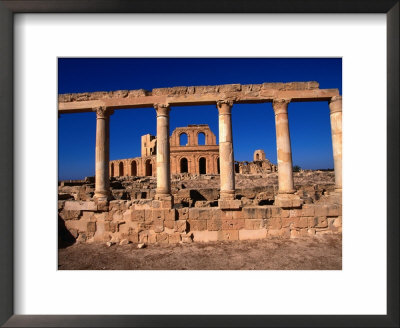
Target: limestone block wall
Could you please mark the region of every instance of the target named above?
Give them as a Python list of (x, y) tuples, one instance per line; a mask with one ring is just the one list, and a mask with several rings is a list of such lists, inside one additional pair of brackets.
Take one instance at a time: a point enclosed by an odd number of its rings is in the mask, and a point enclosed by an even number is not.
[(275, 206), (260, 206), (239, 208), (235, 210), (223, 210), (217, 207), (169, 209), (153, 208), (160, 203), (150, 200), (142, 200), (128, 201), (116, 200), (106, 204), (101, 204), (91, 201), (59, 201), (59, 217), (65, 226), (66, 231), (79, 242), (110, 242), (154, 243), (205, 242), (209, 241), (258, 239), (274, 237), (291, 238), (324, 234), (336, 234), (342, 232), (342, 213), (340, 204), (307, 204), (297, 208), (282, 208)]

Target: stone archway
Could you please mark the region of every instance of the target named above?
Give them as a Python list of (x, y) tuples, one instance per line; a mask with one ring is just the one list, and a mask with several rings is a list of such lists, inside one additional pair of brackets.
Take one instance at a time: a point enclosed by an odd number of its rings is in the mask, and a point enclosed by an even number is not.
[(119, 165), (119, 176), (124, 176), (124, 167), (123, 162), (120, 162)]
[(206, 145), (206, 134), (203, 132), (199, 132), (197, 135), (197, 144), (200, 145)]
[(152, 166), (151, 159), (147, 159), (145, 163), (145, 172), (146, 170), (145, 175), (148, 176), (152, 176)]
[(188, 173), (188, 162), (187, 158), (182, 158), (180, 161), (180, 173)]
[(217, 159), (217, 173), (220, 174), (220, 161), (218, 156)]
[(137, 165), (136, 161), (132, 161), (131, 164), (131, 175), (133, 176), (137, 176)]
[(188, 138), (188, 134), (185, 132), (184, 132), (179, 135), (179, 145), (182, 146), (187, 146), (188, 144), (189, 139)]
[(206, 159), (205, 157), (201, 157), (200, 159), (199, 157), (199, 173), (202, 174), (206, 174), (207, 171), (206, 166)]
[(114, 163), (111, 163), (111, 168), (110, 177), (114, 177)]

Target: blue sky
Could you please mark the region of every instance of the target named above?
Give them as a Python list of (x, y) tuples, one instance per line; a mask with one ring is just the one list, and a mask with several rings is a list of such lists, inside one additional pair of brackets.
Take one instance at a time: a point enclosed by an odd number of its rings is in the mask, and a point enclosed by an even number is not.
[[(229, 84), (234, 83), (246, 84), (272, 82), (315, 81), (320, 82), (320, 88), (338, 88), (342, 95), (342, 60), (337, 58), (149, 58), (60, 58), (58, 62), (58, 94), (66, 93), (136, 89), (145, 89), (150, 90), (154, 88), (180, 86)], [(333, 168), (333, 161), (329, 115), (329, 107), (327, 102), (289, 103), (289, 119), (293, 164), (306, 169)], [(78, 179), (94, 175), (95, 163), (95, 146), (96, 118), (94, 113), (62, 114), (58, 121), (59, 143), (59, 179)], [(232, 111), (232, 117), (235, 161), (252, 160), (255, 149), (263, 149), (268, 159), (276, 164), (276, 147), (274, 114), (270, 103), (264, 104), (235, 104)], [(148, 133), (156, 135), (156, 117), (154, 108), (118, 110), (111, 116), (110, 127), (110, 160), (140, 156), (140, 136)], [(218, 143), (218, 112), (215, 106), (188, 106), (186, 107), (172, 107), (170, 114), (170, 134), (175, 128), (194, 124), (208, 124), (217, 137)]]

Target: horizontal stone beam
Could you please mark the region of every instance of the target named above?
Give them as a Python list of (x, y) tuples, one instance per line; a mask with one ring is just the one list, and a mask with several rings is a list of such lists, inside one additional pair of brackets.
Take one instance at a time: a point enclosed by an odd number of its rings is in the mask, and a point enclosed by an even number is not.
[(217, 86), (179, 87), (172, 88), (154, 89), (150, 92), (145, 90), (133, 90), (129, 91), (125, 90), (109, 92), (99, 92), (75, 94), (65, 94), (59, 95), (59, 113), (65, 113), (88, 112), (96, 107), (103, 106), (115, 109), (140, 108), (152, 108), (155, 103), (167, 103), (171, 106), (215, 105), (218, 100), (230, 98), (235, 103), (259, 103), (270, 102), (274, 99), (280, 98), (289, 99), (293, 102), (300, 101), (329, 101), (332, 97), (340, 95), (338, 89), (318, 89), (318, 82), (293, 82), (291, 83), (268, 83), (253, 85), (242, 85), (238, 84)]

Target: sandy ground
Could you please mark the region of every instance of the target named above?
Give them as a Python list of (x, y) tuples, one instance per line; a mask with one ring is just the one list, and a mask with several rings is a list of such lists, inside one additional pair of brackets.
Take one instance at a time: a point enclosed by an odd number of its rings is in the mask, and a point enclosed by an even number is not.
[(59, 250), (59, 270), (240, 270), (342, 270), (342, 246), (341, 236), (331, 236), (325, 235), (312, 238), (282, 239), (269, 239), (249, 241), (236, 241), (164, 245), (150, 245), (142, 249), (138, 249), (136, 244), (106, 246), (105, 244), (76, 244)]

